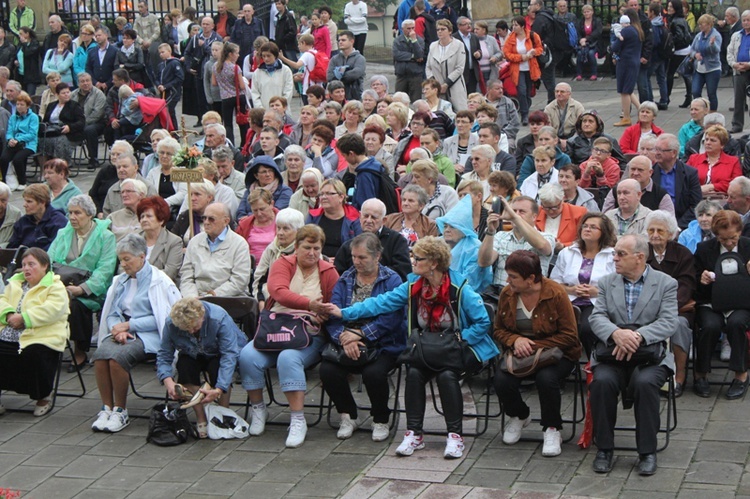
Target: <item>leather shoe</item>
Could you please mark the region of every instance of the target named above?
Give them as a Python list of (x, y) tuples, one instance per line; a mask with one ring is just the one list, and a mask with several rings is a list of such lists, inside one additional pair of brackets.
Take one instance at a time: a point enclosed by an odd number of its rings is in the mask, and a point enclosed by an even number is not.
[(668, 110), (668, 103), (658, 103), (657, 106), (658, 110)]
[(744, 381), (737, 379), (733, 379), (726, 393), (726, 399), (731, 400), (739, 399), (743, 397), (747, 391), (748, 387), (748, 383), (750, 380), (750, 376)]
[(684, 387), (682, 383), (675, 382), (674, 387), (674, 397), (677, 398), (681, 397), (683, 393), (684, 389)]
[(710, 397), (710, 386), (706, 378), (695, 378), (693, 384), (693, 390), (695, 394), (701, 397), (706, 398)]
[(70, 364), (66, 370), (67, 373), (74, 373), (78, 370), (81, 369), (87, 365), (89, 360), (87, 355), (86, 354), (84, 359), (80, 364), (76, 362), (75, 357), (72, 358)]
[(655, 453), (645, 454), (639, 456), (638, 471), (639, 475), (644, 476), (649, 476), (655, 474), (657, 470), (657, 457)]
[(613, 459), (614, 455), (612, 450), (606, 451), (598, 450), (593, 463), (593, 470), (597, 473), (607, 473), (613, 470)]
[(744, 130), (740, 127), (734, 127), (731, 130), (731, 134), (740, 133)]

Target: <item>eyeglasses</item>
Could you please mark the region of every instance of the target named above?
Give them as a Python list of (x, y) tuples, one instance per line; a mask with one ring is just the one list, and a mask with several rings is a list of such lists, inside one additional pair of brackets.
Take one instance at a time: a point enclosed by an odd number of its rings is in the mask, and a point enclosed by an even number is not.
[(600, 231), (601, 229), (600, 227), (596, 225), (585, 224), (583, 225), (582, 226), (582, 230), (589, 230), (596, 231)]
[(202, 216), (201, 219), (204, 222), (208, 221), (209, 222), (213, 223), (217, 221), (218, 220), (217, 217), (211, 216)]
[(320, 192), (319, 195), (319, 197), (331, 197), (339, 195), (337, 192)]
[(620, 250), (615, 250), (615, 255), (620, 258), (623, 258), (631, 255), (631, 253), (626, 252), (628, 251)]
[(610, 154), (611, 152), (612, 151), (596, 147), (593, 147), (593, 151), (600, 154)]
[(416, 262), (420, 262), (428, 259), (425, 257), (418, 257), (412, 254), (413, 255), (410, 255), (411, 260), (415, 261)]
[(542, 208), (547, 211), (554, 211), (559, 210), (562, 208), (563, 202), (560, 202), (559, 204), (552, 206), (548, 206), (542, 205)]
[(137, 192), (138, 191), (127, 189), (123, 189), (125, 190), (121, 190), (121, 194), (133, 194)]
[(672, 152), (673, 150), (673, 149), (655, 148), (654, 150), (661, 153), (665, 153)]

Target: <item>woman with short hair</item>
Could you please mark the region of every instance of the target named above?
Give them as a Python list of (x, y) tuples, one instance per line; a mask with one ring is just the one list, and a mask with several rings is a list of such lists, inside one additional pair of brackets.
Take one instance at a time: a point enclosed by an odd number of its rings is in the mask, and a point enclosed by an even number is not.
[(384, 226), (400, 233), (407, 241), (409, 247), (412, 247), (418, 240), (427, 236), (440, 236), (435, 221), (423, 214), (423, 211), (429, 200), (429, 196), (423, 188), (415, 184), (409, 184), (401, 191), (401, 212), (388, 215), (385, 219)]
[(42, 67), (42, 72), (46, 74), (54, 71), (60, 74), (61, 81), (70, 85), (74, 85), (72, 68), (74, 59), (74, 55), (71, 49), (72, 45), (72, 39), (70, 35), (66, 33), (59, 34), (56, 48), (50, 48), (45, 55)]
[(158, 128), (151, 131), (150, 138), (151, 148), (153, 152), (149, 154), (145, 157), (141, 166), (140, 172), (143, 177), (147, 178), (150, 171), (160, 165), (157, 150), (159, 142), (164, 139), (171, 136), (167, 130)]
[(56, 86), (56, 91), (58, 98), (56, 105), (51, 104), (45, 112), (43, 121), (45, 125), (44, 132), (44, 159), (51, 157), (63, 159), (70, 164), (71, 160), (72, 142), (79, 142), (84, 140), (85, 117), (83, 108), (77, 101), (71, 100), (71, 87), (63, 81)]
[(318, 117), (320, 113), (317, 107), (310, 105), (305, 105), (300, 110), (300, 114), (299, 121), (292, 128), (290, 136), (290, 140), (292, 144), (304, 147), (308, 146), (312, 137), (312, 133), (315, 121)]
[(448, 212), (458, 201), (458, 196), (455, 190), (448, 185), (441, 185), (438, 181), (439, 172), (436, 164), (430, 160), (417, 160), (412, 167), (412, 183), (418, 185), (427, 193), (428, 197), (427, 203), (423, 209), (422, 213), (434, 220)]
[(711, 226), (714, 215), (719, 212), (722, 208), (718, 202), (709, 200), (703, 200), (695, 207), (695, 213), (696, 219), (690, 222), (687, 228), (680, 233), (678, 242), (689, 249), (694, 254), (698, 243), (712, 239), (715, 237), (711, 229)]
[(142, 234), (146, 242), (148, 250), (148, 260), (151, 265), (163, 271), (175, 284), (179, 285), (179, 272), (183, 258), (183, 247), (182, 240), (176, 235), (170, 232), (166, 226), (170, 219), (171, 214), (169, 206), (163, 198), (156, 196), (143, 198), (137, 205), (136, 212), (139, 221)]
[(289, 207), (301, 212), (306, 221), (310, 210), (318, 208), (320, 203), (319, 192), (323, 179), (322, 174), (316, 169), (311, 168), (303, 171), (300, 178), (300, 184), (297, 190), (290, 199)]
[(291, 144), (284, 150), (284, 161), (286, 168), (281, 174), (283, 183), (291, 189), (292, 193), (296, 192), (300, 185), (301, 176), (303, 172), (307, 156), (303, 147), (295, 144)]
[(705, 152), (691, 155), (686, 164), (693, 167), (697, 170), (702, 192), (704, 197), (726, 194), (730, 183), (735, 178), (742, 175), (742, 170), (738, 157), (729, 155), (722, 150), (729, 140), (729, 134), (725, 127), (718, 125), (712, 125), (705, 130), (703, 140)]
[(21, 91), (16, 100), (16, 112), (12, 114), (9, 120), (5, 137), (5, 145), (0, 156), (0, 171), (3, 179), (7, 181), (9, 167), (12, 162), (18, 181), (18, 191), (26, 187), (26, 166), (29, 158), (38, 151), (39, 117), (31, 110), (32, 100), (26, 92)]
[(122, 45), (117, 53), (117, 58), (116, 67), (127, 70), (131, 80), (143, 84), (147, 81), (145, 73), (145, 62), (143, 50), (136, 44), (138, 35), (134, 29), (125, 29), (122, 33)]
[(464, 79), (464, 67), (466, 63), (466, 48), (463, 42), (453, 37), (454, 26), (449, 19), (441, 19), (436, 22), (436, 28), (438, 40), (433, 42), (429, 47), (425, 70), (427, 79), (434, 78), (440, 85), (440, 95), (445, 95), (452, 105), (455, 112), (467, 108), (467, 88)]
[(523, 16), (515, 16), (512, 21), (512, 31), (509, 35), (503, 48), (505, 58), (510, 64), (510, 75), (512, 82), (516, 85), (520, 107), (520, 115), (523, 126), (529, 123), (528, 117), (531, 100), (531, 92), (533, 83), (541, 79), (541, 69), (537, 58), (543, 54), (544, 48), (539, 35), (533, 32)]
[(8, 244), (7, 248), (17, 248), (21, 246), (32, 247), (38, 247), (46, 251), (57, 235), (58, 231), (67, 225), (68, 221), (63, 212), (51, 207), (50, 190), (45, 184), (32, 184), (23, 191), (23, 195), (25, 215), (15, 222), (12, 235)]
[(522, 194), (531, 198), (537, 200), (539, 188), (547, 183), (557, 183), (558, 177), (558, 172), (554, 167), (556, 153), (554, 148), (550, 146), (540, 146), (535, 149), (533, 153), (535, 172), (526, 178), (522, 184), (520, 190)]
[(276, 232), (275, 217), (279, 210), (274, 207), (274, 202), (271, 195), (267, 190), (261, 189), (257, 189), (249, 193), (248, 202), (252, 209), (252, 213), (241, 220), (238, 225), (236, 232), (240, 235), (247, 241), (250, 253), (254, 258), (256, 262), (259, 261), (266, 248), (276, 237)]
[(716, 112), (718, 108), (718, 102), (717, 91), (722, 72), (720, 56), (722, 44), (722, 36), (716, 28), (717, 19), (709, 14), (704, 14), (698, 18), (698, 31), (690, 47), (690, 57), (695, 60), (695, 68), (692, 81), (692, 95), (693, 99), (701, 97), (703, 86), (706, 86), (708, 99), (710, 103), (709, 112)]
[(348, 133), (352, 133), (361, 135), (364, 128), (363, 122), (365, 115), (364, 108), (361, 102), (356, 100), (350, 100), (342, 107), (342, 113), (344, 118), (343, 123), (336, 127), (335, 138), (337, 139)]
[(176, 214), (187, 195), (187, 185), (183, 182), (172, 182), (171, 177), (171, 172), (174, 165), (174, 158), (181, 148), (179, 142), (175, 139), (171, 137), (167, 137), (159, 141), (155, 150), (158, 158), (158, 163), (160, 168), (153, 168), (148, 174), (146, 178), (156, 189), (159, 195), (169, 204)]
[(310, 209), (306, 223), (320, 226), (324, 232), (325, 238), (322, 253), (329, 258), (334, 258), (339, 248), (346, 242), (362, 232), (359, 217), (359, 211), (346, 201), (347, 197), (345, 185), (339, 179), (328, 179), (321, 184), (318, 195), (320, 208)]
[(640, 104), (638, 115), (638, 122), (626, 128), (622, 136), (619, 141), (620, 147), (623, 154), (636, 154), (638, 151), (638, 145), (641, 138), (647, 135), (652, 135), (657, 137), (663, 133), (663, 130), (655, 125), (655, 119), (658, 115), (659, 110), (657, 104), (651, 101), (645, 101)]
[(145, 183), (137, 179), (124, 179), (121, 185), (121, 195), (123, 208), (112, 212), (107, 218), (111, 223), (110, 230), (115, 236), (118, 242), (129, 234), (141, 234), (141, 227), (137, 213), (137, 207), (140, 201), (144, 199), (147, 195), (147, 187)]
[(320, 171), (325, 178), (331, 178), (338, 170), (339, 157), (335, 148), (331, 146), (335, 136), (334, 131), (323, 125), (318, 125), (313, 128), (311, 137), (310, 146), (308, 150), (308, 156), (312, 162), (312, 166)]

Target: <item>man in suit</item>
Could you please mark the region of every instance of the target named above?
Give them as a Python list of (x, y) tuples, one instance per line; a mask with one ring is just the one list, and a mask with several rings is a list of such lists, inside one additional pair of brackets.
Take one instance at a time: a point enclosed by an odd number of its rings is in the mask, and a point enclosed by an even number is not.
[(702, 199), (702, 194), (697, 170), (679, 160), (679, 140), (674, 134), (662, 134), (656, 141), (655, 151), (657, 162), (653, 169), (652, 176), (652, 181), (668, 193), (672, 200), (676, 219), (680, 228), (684, 230), (695, 217), (695, 208)]
[(481, 58), (481, 49), (478, 37), (473, 33), (471, 19), (462, 16), (457, 19), (458, 31), (454, 33), (453, 37), (463, 42), (466, 48), (466, 63), (464, 67), (464, 78), (466, 83), (467, 95), (477, 91), (479, 69), (479, 61)]
[(95, 40), (97, 44), (97, 49), (88, 51), (86, 67), (86, 72), (91, 75), (96, 87), (106, 94), (113, 85), (112, 78), (112, 74), (115, 68), (117, 56), (117, 50), (114, 45), (110, 44), (105, 31), (101, 27), (96, 29), (95, 34)]
[(638, 471), (641, 476), (653, 475), (657, 469), (656, 446), (660, 422), (659, 409), (660, 389), (674, 370), (674, 357), (664, 344), (665, 356), (658, 365), (641, 365), (632, 370), (626, 363), (639, 347), (666, 342), (678, 328), (677, 280), (648, 266), (646, 262), (649, 251), (647, 239), (639, 235), (625, 235), (616, 243), (614, 259), (616, 272), (598, 281), (599, 295), (589, 320), (593, 332), (601, 343), (615, 344), (613, 352), (617, 360), (601, 364), (594, 355), (591, 362), (595, 378), (590, 386), (590, 397), (595, 439), (598, 450), (592, 466), (596, 473), (608, 473), (613, 467), (614, 429), (616, 422), (618, 397), (623, 391), (623, 405), (634, 402), (637, 447), (639, 455)]

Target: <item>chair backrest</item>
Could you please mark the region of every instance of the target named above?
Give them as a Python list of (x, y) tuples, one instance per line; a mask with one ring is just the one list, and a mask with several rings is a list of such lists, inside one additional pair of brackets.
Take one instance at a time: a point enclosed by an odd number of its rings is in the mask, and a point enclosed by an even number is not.
[(205, 301), (222, 307), (230, 316), (245, 334), (250, 341), (253, 338), (257, 329), (259, 310), (257, 299), (250, 297), (222, 297), (208, 296), (201, 299)]

